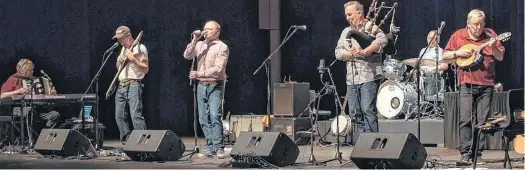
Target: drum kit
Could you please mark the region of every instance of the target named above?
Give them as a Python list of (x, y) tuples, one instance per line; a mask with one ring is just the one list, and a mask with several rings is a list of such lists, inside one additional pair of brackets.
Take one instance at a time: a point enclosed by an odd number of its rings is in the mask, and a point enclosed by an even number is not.
[[(420, 109), (422, 113), (422, 117), (438, 118), (442, 118), (443, 114), (443, 108), (440, 103), (443, 101), (445, 90), (445, 81), (447, 76), (444, 73), (438, 72), (438, 74), (432, 73), (424, 73), (422, 68), (420, 72), (420, 82), (418, 87), (416, 79), (409, 76), (406, 71), (408, 66), (414, 68), (417, 64), (419, 58), (411, 58), (401, 61), (393, 59), (389, 54), (383, 63), (383, 73), (386, 80), (380, 85), (378, 89), (376, 106), (379, 113), (383, 118), (390, 119), (403, 119), (408, 120), (416, 117), (418, 109), (418, 97), (421, 99)], [(436, 60), (421, 59), (420, 66), (432, 67), (436, 67)], [(441, 61), (438, 63), (449, 62), (447, 61)], [(418, 94), (418, 88), (420, 88), (420, 93)]]

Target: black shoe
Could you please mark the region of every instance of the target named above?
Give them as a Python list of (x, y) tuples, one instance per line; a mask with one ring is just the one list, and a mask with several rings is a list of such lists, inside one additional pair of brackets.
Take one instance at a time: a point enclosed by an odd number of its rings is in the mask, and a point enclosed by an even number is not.
[[(481, 156), (477, 156), (476, 160), (476, 164), (479, 165), (483, 165), (484, 163), (483, 158), (482, 160)], [(472, 157), (472, 162), (474, 160)]]
[(472, 163), (470, 162), (471, 156), (468, 154), (462, 154), (459, 163), (468, 165), (468, 164)]

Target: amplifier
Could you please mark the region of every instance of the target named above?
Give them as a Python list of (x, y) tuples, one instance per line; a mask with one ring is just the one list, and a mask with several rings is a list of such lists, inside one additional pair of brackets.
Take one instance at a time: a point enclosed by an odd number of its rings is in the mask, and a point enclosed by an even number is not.
[(272, 117), (270, 120), (271, 126), (270, 131), (275, 132), (281, 132), (287, 135), (298, 145), (306, 145), (308, 144), (310, 139), (310, 135), (301, 134), (297, 134), (298, 131), (306, 131), (310, 130), (311, 126), (310, 118), (308, 117)]
[(308, 105), (310, 97), (310, 83), (273, 83), (273, 116), (284, 116), (295, 117), (300, 115)]
[(230, 127), (230, 135), (228, 136), (228, 140), (231, 141), (235, 141), (242, 131), (260, 132), (264, 132), (264, 127), (263, 123), (264, 115), (231, 115), (229, 123)]

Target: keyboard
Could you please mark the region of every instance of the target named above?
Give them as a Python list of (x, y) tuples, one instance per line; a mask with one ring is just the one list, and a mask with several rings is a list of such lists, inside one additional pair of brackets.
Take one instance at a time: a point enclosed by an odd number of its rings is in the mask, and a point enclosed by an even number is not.
[(80, 99), (81, 99), (86, 103), (94, 103), (96, 99), (97, 96), (94, 94), (58, 94), (54, 95), (14, 95), (7, 98), (1, 99), (0, 100), (0, 105), (5, 105), (16, 104), (20, 102), (30, 102), (32, 98), (34, 103), (81, 103)]

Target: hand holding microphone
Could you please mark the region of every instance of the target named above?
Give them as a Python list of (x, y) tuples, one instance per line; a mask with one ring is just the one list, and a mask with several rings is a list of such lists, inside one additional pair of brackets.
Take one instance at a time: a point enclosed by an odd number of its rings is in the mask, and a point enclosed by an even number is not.
[(206, 32), (207, 31), (195, 30), (192, 34), (192, 40), (196, 41), (197, 40), (198, 40), (203, 37)]

